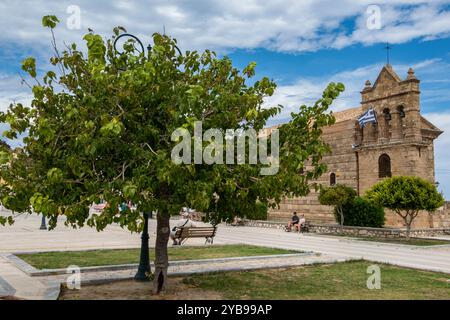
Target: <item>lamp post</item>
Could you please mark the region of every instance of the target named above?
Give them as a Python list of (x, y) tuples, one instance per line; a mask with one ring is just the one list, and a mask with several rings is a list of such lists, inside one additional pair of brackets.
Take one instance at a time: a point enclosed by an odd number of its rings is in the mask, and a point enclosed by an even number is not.
[[(148, 276), (151, 272), (149, 253), (149, 245), (148, 222), (148, 218), (149, 216), (147, 212), (143, 212), (144, 223), (144, 227), (142, 231), (141, 237), (141, 241), (140, 260), (137, 272), (134, 277), (135, 280), (140, 281), (148, 281), (150, 280)], [(117, 50), (117, 43), (120, 38), (126, 37), (131, 38), (138, 42), (141, 48), (140, 54), (144, 53), (144, 46), (140, 39), (135, 36), (131, 34), (125, 33), (117, 37), (114, 42), (114, 50), (122, 54), (124, 53)], [(152, 46), (148, 45), (147, 50), (150, 51)]]
[(45, 217), (42, 213), (42, 216), (40, 230), (47, 230), (46, 221)]
[(149, 275), (151, 271), (149, 255), (149, 245), (148, 222), (148, 213), (143, 213), (144, 221), (144, 227), (141, 236), (141, 241), (140, 260), (137, 273), (135, 274), (134, 279), (140, 281), (148, 281), (149, 279), (148, 275)]
[[(148, 213), (143, 213), (144, 223), (144, 227), (142, 231), (141, 237), (141, 241), (140, 260), (137, 272), (134, 277), (135, 280), (142, 281), (148, 281), (149, 279), (148, 275), (149, 275), (151, 271), (149, 255), (149, 245), (148, 222)], [(126, 37), (131, 38), (138, 42), (140, 46), (142, 51), (139, 53), (143, 53), (145, 49), (143, 43), (135, 36), (131, 34), (125, 33), (117, 37), (114, 42), (114, 50), (122, 54), (124, 53), (117, 50), (117, 43), (120, 38)], [(149, 50), (152, 50), (150, 45), (146, 48)]]
[[(149, 275), (151, 271), (149, 255), (149, 245), (148, 222), (149, 216), (153, 219), (153, 213), (151, 210), (150, 213), (146, 212), (143, 213), (144, 223), (144, 227), (141, 236), (141, 241), (140, 260), (137, 273), (134, 277), (135, 280), (142, 281), (149, 281)], [(145, 48), (142, 42), (139, 38), (129, 33), (125, 33), (118, 36), (115, 40), (113, 46), (115, 51), (121, 54), (125, 53), (118, 50), (117, 47), (118, 40), (124, 37), (131, 38), (137, 42), (140, 46), (141, 50), (136, 50), (141, 54), (145, 53)], [(147, 51), (150, 52), (152, 48), (150, 44), (147, 47)], [(175, 47), (176, 49), (181, 56), (181, 50), (176, 46)]]

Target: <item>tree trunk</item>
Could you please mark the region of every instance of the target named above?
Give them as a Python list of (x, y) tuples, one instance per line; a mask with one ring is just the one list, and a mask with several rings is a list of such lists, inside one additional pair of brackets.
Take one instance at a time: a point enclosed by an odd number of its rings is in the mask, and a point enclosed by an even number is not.
[(170, 214), (161, 212), (157, 212), (157, 232), (155, 250), (155, 262), (154, 281), (153, 290), (154, 294), (158, 294), (165, 290), (166, 283), (167, 279), (168, 261), (168, 257), (167, 246), (169, 238), (170, 232)]
[(409, 242), (410, 238), (410, 234), (411, 226), (413, 219), (412, 213), (407, 212), (405, 219), (406, 229), (406, 238)]
[(338, 208), (338, 212), (339, 212), (341, 218), (340, 221), (341, 228), (341, 232), (343, 231), (344, 221), (344, 219), (343, 208), (339, 206)]
[(409, 242), (410, 238), (410, 234), (411, 224), (411, 220), (408, 224), (407, 222), (406, 229), (406, 238)]

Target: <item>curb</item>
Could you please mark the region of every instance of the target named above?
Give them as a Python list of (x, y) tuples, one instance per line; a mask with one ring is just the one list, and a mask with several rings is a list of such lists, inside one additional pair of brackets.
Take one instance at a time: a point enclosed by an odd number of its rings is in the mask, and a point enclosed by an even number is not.
[[(296, 254), (285, 254), (271, 255), (253, 256), (235, 257), (211, 259), (189, 260), (182, 260), (170, 262), (168, 266), (176, 266), (198, 264), (203, 264), (234, 261), (242, 261), (266, 259), (288, 258), (293, 257), (306, 257), (315, 255), (315, 252), (303, 252)], [(67, 274), (67, 268), (55, 269), (37, 269), (13, 254), (9, 254), (4, 257), (19, 269), (31, 277), (48, 276)], [(112, 265), (100, 266), (84, 267), (80, 268), (80, 272), (84, 273), (106, 271), (119, 271), (137, 269), (138, 264), (123, 264), (121, 265)], [(154, 267), (153, 262), (150, 266)]]

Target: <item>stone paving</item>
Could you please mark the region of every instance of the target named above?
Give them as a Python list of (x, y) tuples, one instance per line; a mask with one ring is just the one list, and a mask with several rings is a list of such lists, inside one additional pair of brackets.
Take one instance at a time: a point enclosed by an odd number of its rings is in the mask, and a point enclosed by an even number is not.
[[(339, 261), (351, 259), (364, 259), (375, 262), (381, 262), (425, 270), (444, 272), (450, 274), (450, 246), (428, 247), (419, 247), (395, 244), (380, 243), (356, 240), (343, 237), (323, 236), (308, 234), (287, 233), (280, 230), (249, 227), (235, 227), (220, 225), (214, 244), (247, 244), (320, 253), (320, 256), (313, 255), (308, 257), (282, 258), (277, 261), (272, 259), (270, 263), (265, 259), (243, 263), (239, 261), (233, 261), (207, 264), (171, 267), (168, 271), (172, 274), (252, 268), (264, 266), (278, 267), (311, 263)], [(39, 230), (40, 218), (36, 216), (20, 216), (13, 227), (0, 227), (0, 253), (80, 250), (106, 248), (137, 248), (140, 244), (139, 235), (128, 232), (117, 226), (111, 226), (101, 233), (87, 227), (76, 230), (64, 227), (62, 224), (52, 231)], [(39, 277), (30, 277), (12, 264), (5, 258), (0, 256), (0, 295), (8, 295), (15, 290), (15, 296), (28, 299), (55, 299), (57, 295), (60, 281), (65, 281), (66, 275)], [(128, 279), (134, 275), (134, 269), (84, 273), (81, 281), (88, 282), (115, 279)], [(151, 245), (154, 245), (156, 221), (150, 219), (149, 228)], [(203, 239), (189, 239), (186, 245), (204, 245)]]

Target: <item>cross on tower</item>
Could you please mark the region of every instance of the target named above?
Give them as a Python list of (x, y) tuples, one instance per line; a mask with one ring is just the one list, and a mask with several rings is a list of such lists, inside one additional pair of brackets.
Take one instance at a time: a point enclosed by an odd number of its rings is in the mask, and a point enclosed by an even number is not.
[(386, 53), (387, 57), (386, 55), (387, 61), (387, 65), (391, 64), (390, 63), (390, 50), (393, 48), (388, 44), (390, 43), (386, 42), (386, 46), (383, 48), (386, 49)]

